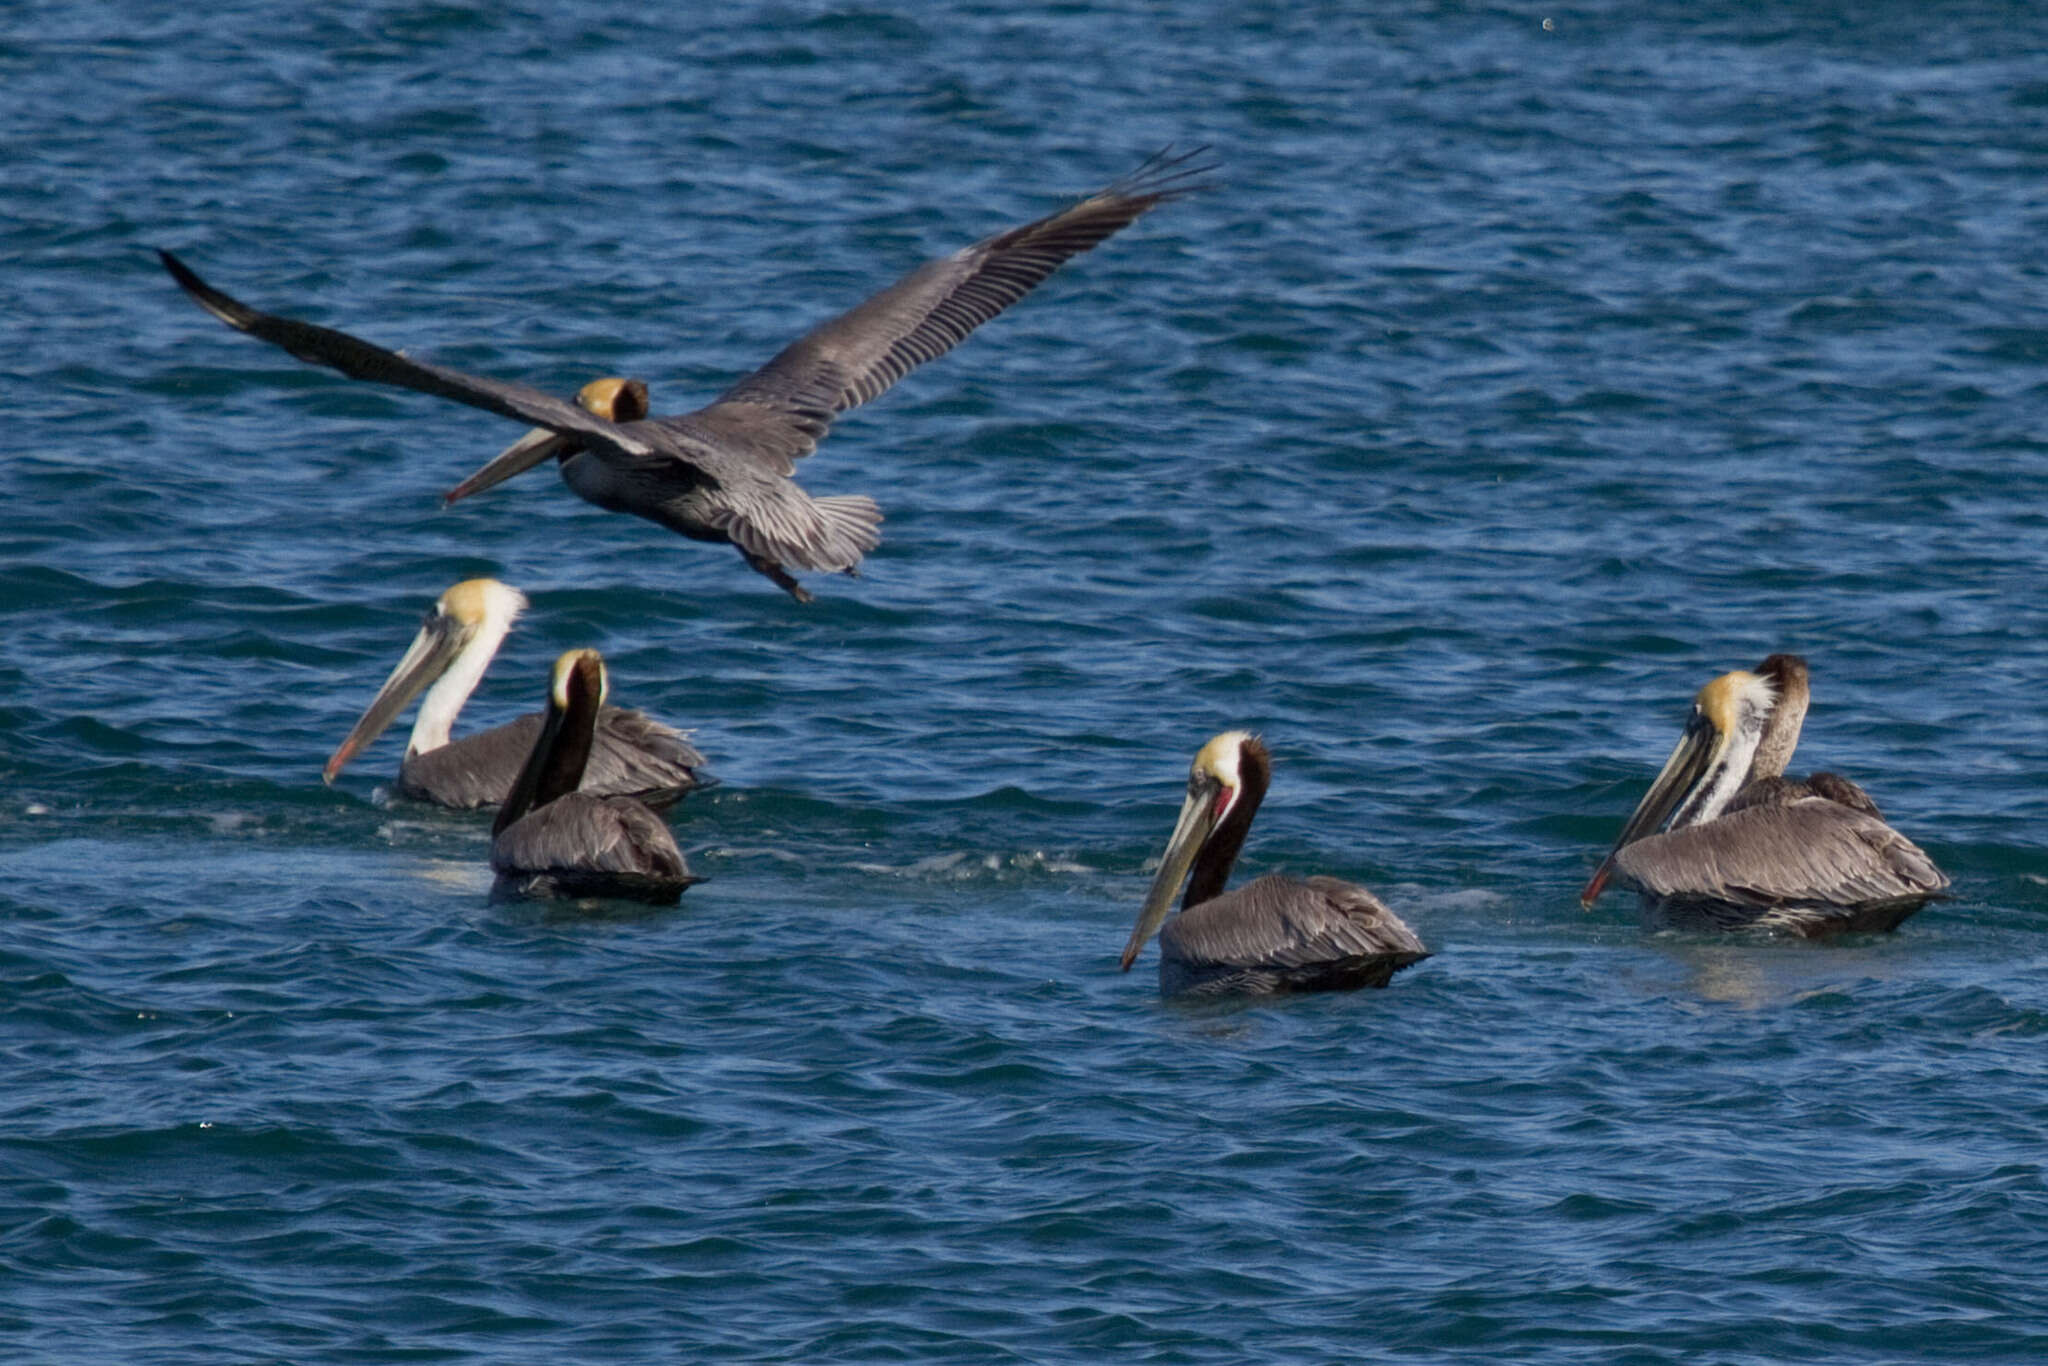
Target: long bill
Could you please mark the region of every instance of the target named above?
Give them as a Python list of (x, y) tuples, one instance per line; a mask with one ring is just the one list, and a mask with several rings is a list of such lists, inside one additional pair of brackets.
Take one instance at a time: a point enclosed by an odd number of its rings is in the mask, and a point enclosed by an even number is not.
[(1704, 716), (1697, 713), (1691, 718), (1668, 760), (1624, 826), (1618, 838), (1580, 894), (1581, 908), (1590, 909), (1604, 890), (1613, 873), (1617, 857), (1623, 848), (1658, 829), (1707, 775), (1719, 751), (1724, 748), (1719, 732)]
[(1145, 945), (1162, 925), (1197, 856), (1206, 844), (1217, 823), (1216, 783), (1208, 782), (1197, 785), (1190, 790), (1165, 849), (1159, 867), (1120, 960), (1121, 971), (1128, 971)]
[(545, 428), (535, 428), (444, 495), (444, 506), (497, 485), (573, 448), (575, 439)]
[(445, 672), (467, 643), (469, 633), (451, 616), (435, 613), (429, 617), (362, 716), (325, 765), (322, 778), (331, 785), (342, 769), (361, 749), (376, 739), (414, 697)]

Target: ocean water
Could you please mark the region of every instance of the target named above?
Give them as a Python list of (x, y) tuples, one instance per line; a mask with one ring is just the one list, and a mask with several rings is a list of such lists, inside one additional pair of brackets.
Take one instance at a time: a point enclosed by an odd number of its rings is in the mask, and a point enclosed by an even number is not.
[[(0, 532), (0, 1359), (28, 1362), (1078, 1361), (2033, 1362), (2048, 1356), (2048, 791), (2048, 34), (2023, 5), (1000, 4), (64, 5), (28, 0), (0, 22), (0, 363), (7, 393)], [(544, 471), (443, 512), (437, 496), (517, 433), (492, 416), (318, 372), (217, 325), (163, 276), (159, 245), (252, 303), (565, 394), (600, 372), (644, 375), (662, 408), (691, 408), (801, 331), (915, 265), (1100, 186), (1161, 147), (1209, 145), (1216, 187), (1146, 218), (839, 428), (799, 475), (813, 493), (869, 492), (889, 517), (865, 574), (790, 603), (735, 556), (581, 504)], [(672, 815), (702, 884), (674, 911), (493, 905), (483, 820), (391, 800), (402, 726), (327, 788), (318, 771), (442, 588), (486, 572), (534, 599), (465, 719), (486, 725), (537, 705), (557, 651), (598, 645), (620, 699), (692, 728), (723, 783)], [(1801, 759), (1857, 776), (1957, 885), (1895, 935), (1815, 945), (1646, 934), (1621, 895), (1584, 914), (1574, 894), (1666, 752), (1698, 684), (1778, 649), (1809, 656), (1816, 690)], [(1243, 869), (1331, 873), (1371, 884), (1437, 952), (1386, 991), (1190, 1009), (1115, 963), (1200, 741), (1237, 725), (1264, 732), (1278, 767)]]

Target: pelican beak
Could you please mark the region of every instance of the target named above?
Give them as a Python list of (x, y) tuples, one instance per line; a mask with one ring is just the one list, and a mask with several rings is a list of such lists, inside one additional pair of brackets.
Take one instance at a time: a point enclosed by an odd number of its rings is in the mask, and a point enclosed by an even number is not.
[(544, 428), (536, 428), (511, 445), (475, 473), (444, 495), (444, 506), (490, 488), (575, 447), (574, 439)]
[(1161, 926), (1194, 861), (1230, 803), (1219, 799), (1232, 793), (1213, 777), (1205, 775), (1193, 781), (1135, 926), (1121, 956), (1120, 969), (1127, 972), (1148, 941)]
[(355, 726), (327, 762), (323, 770), (324, 781), (331, 784), (356, 753), (376, 739), (415, 696), (447, 669), (454, 657), (467, 642), (470, 632), (454, 617), (437, 611), (430, 612), (424, 625)]
[(1660, 827), (1709, 772), (1715, 759), (1726, 746), (1724, 738), (1708, 717), (1696, 709), (1668, 760), (1624, 826), (1615, 843), (1579, 896), (1582, 908), (1590, 910), (1609, 882), (1620, 850)]

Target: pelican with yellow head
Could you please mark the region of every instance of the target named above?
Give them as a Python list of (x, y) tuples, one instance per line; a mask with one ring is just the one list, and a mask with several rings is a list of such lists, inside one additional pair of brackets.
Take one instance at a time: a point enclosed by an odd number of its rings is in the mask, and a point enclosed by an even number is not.
[[(1366, 888), (1334, 878), (1267, 874), (1231, 892), (1224, 888), (1271, 778), (1271, 757), (1263, 741), (1248, 731), (1229, 731), (1213, 737), (1197, 753), (1190, 769), (1184, 803), (1120, 961), (1127, 972), (1156, 932), (1160, 946), (1161, 994), (1263, 994), (1386, 986), (1394, 973), (1430, 955), (1411, 929)], [(1167, 919), (1177, 893), (1181, 897), (1179, 914)]]
[[(480, 578), (453, 584), (428, 611), (419, 632), (359, 720), (326, 763), (322, 776), (331, 784), (349, 762), (384, 731), (414, 698), (425, 691), (400, 768), (397, 788), (408, 797), (451, 808), (468, 809), (501, 804), (532, 747), (543, 720), (538, 712), (459, 739), (451, 738), (454, 723), (529, 600), (517, 590), (494, 579)], [(709, 779), (698, 773), (706, 761), (683, 733), (632, 709), (602, 707), (586, 778), (594, 791), (632, 795), (666, 805)]]
[(1797, 782), (1783, 777), (1799, 738), (1809, 701), (1809, 666), (1799, 655), (1773, 654), (1754, 671), (1738, 670), (1714, 679), (1699, 691), (1679, 742), (1580, 895), (1588, 909), (1615, 878), (1639, 891), (1647, 921), (1657, 927), (1707, 931), (1754, 930), (1815, 937), (1846, 931), (1889, 931), (1944, 891), (1950, 882), (1925, 852), (1890, 826), (1863, 788), (1838, 774), (1821, 772)]

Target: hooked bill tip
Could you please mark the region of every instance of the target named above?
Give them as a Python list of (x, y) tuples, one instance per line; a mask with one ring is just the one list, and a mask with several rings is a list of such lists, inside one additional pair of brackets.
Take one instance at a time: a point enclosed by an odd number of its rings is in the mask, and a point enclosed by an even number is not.
[(325, 764), (322, 771), (323, 783), (331, 785), (345, 766), (355, 756), (356, 748), (353, 744), (346, 744), (336, 751)]

